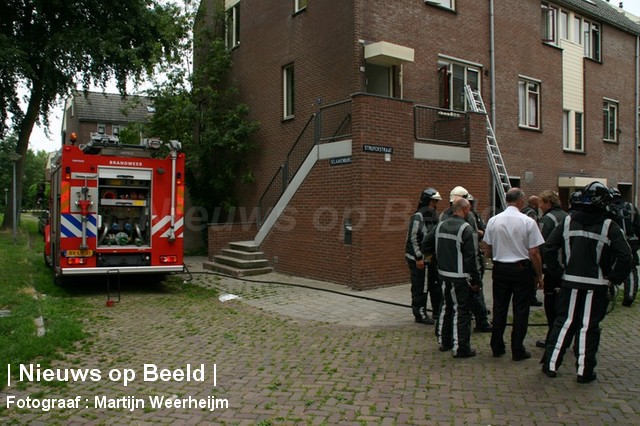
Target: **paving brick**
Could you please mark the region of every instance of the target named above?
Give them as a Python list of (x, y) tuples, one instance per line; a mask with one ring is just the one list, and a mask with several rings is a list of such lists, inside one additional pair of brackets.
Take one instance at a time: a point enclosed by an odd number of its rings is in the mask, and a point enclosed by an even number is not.
[[(197, 285), (208, 285), (242, 296), (238, 301), (222, 303), (214, 299), (189, 296), (185, 292), (151, 289), (123, 288), (122, 302), (113, 308), (106, 308), (101, 295), (79, 295), (88, 306), (87, 331), (91, 334), (82, 350), (62, 356), (53, 368), (98, 368), (102, 370), (130, 368), (140, 373), (144, 363), (153, 363), (162, 368), (177, 368), (204, 363), (209, 369), (204, 382), (145, 382), (139, 379), (126, 388), (120, 383), (103, 380), (97, 383), (74, 382), (57, 389), (30, 382), (22, 390), (14, 387), (0, 391), (0, 405), (4, 407), (7, 394), (25, 397), (38, 392), (68, 398), (78, 395), (91, 399), (90, 408), (79, 411), (5, 410), (2, 417), (17, 424), (149, 424), (153, 423), (254, 425), (261, 422), (275, 424), (395, 424), (399, 425), (470, 424), (640, 424), (638, 393), (640, 382), (636, 363), (640, 337), (630, 330), (639, 330), (640, 320), (637, 306), (625, 310), (618, 306), (604, 321), (598, 361), (598, 380), (588, 385), (577, 385), (570, 352), (556, 379), (550, 379), (541, 374), (537, 360), (542, 352), (533, 346), (536, 339), (543, 338), (547, 328), (531, 326), (525, 342), (534, 355), (531, 360), (515, 363), (507, 357), (493, 359), (489, 346), (490, 335), (474, 333), (471, 339), (479, 354), (473, 359), (458, 360), (439, 352), (432, 327), (413, 323), (410, 308), (368, 301), (334, 293), (269, 284), (270, 296), (261, 297), (255, 283), (197, 274)], [(144, 399), (151, 395), (227, 399), (230, 408), (217, 407), (213, 410), (164, 408), (159, 410), (93, 409), (93, 396), (117, 397), (131, 394)], [(365, 291), (365, 296), (401, 304), (409, 303), (409, 285)], [(298, 283), (362, 295), (335, 285), (269, 273), (267, 280)], [(381, 315), (366, 321), (354, 321), (353, 313), (373, 309)], [(300, 301), (311, 307), (314, 300), (322, 300), (323, 309), (300, 309)], [(212, 365), (217, 364), (217, 387), (213, 387)], [(490, 291), (490, 279), (486, 277), (485, 292)]]

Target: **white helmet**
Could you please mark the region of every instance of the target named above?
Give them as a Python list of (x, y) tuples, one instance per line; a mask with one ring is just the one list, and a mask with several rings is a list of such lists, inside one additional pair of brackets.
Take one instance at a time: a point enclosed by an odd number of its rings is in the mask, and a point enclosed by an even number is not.
[(468, 198), (469, 194), (469, 193), (464, 187), (460, 186), (455, 186), (450, 193), (450, 202), (453, 202), (454, 198), (457, 197)]

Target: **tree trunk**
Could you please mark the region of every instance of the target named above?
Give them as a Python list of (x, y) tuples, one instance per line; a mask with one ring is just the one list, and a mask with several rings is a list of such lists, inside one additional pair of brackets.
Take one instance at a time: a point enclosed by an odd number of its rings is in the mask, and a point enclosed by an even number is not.
[[(22, 196), (26, 155), (29, 146), (29, 142), (33, 127), (40, 112), (40, 108), (43, 96), (43, 85), (42, 81), (33, 81), (31, 93), (26, 113), (19, 127), (17, 146), (15, 152), (22, 156), (16, 163), (16, 171), (15, 175), (16, 179), (16, 201), (17, 211), (20, 211), (22, 202)], [(14, 184), (13, 175), (3, 222), (0, 229), (13, 229), (13, 224), (16, 219), (13, 209), (13, 192)]]

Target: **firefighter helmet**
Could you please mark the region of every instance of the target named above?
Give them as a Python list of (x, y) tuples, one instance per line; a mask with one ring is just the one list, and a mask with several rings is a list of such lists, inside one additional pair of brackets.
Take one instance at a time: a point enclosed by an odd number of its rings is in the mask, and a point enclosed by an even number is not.
[(569, 200), (571, 207), (576, 207), (581, 205), (582, 203), (582, 191), (579, 190), (572, 193)]
[(611, 197), (614, 199), (621, 198), (622, 195), (621, 194), (620, 190), (616, 187), (610, 187), (609, 190), (610, 188)]
[(454, 199), (457, 195), (457, 197), (468, 198), (469, 194), (469, 193), (464, 187), (460, 186), (455, 186), (450, 193), (450, 202), (453, 202)]
[(434, 188), (427, 188), (422, 192), (420, 200), (420, 205), (422, 206), (426, 206), (432, 200), (442, 200), (442, 198), (438, 191)]
[(594, 181), (586, 186), (583, 191), (582, 198), (582, 205), (590, 205), (603, 208), (610, 202), (612, 198), (611, 193), (607, 187), (598, 181)]

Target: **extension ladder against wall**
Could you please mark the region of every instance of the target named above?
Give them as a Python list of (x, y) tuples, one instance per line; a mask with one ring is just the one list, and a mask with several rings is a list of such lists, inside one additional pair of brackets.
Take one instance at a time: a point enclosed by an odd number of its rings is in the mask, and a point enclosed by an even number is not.
[(506, 210), (506, 193), (511, 187), (504, 161), (499, 149), (493, 128), (482, 98), (478, 90), (473, 90), (470, 85), (465, 85), (464, 89), (467, 100), (470, 107), (471, 111), (478, 113), (484, 114), (486, 118), (486, 129), (487, 133), (486, 137), (487, 145), (488, 160), (502, 208)]

